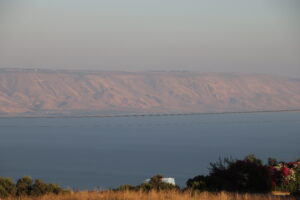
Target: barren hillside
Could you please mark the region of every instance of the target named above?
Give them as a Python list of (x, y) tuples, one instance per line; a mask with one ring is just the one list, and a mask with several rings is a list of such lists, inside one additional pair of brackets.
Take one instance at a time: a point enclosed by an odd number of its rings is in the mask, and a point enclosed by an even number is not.
[(208, 73), (176, 72), (107, 72), (36, 70), (4, 69), (0, 69), (0, 116), (67, 114), (97, 114), (130, 113), (148, 113), (205, 112), (240, 111), (290, 109), (300, 108), (300, 80), (288, 78), (263, 75), (243, 75)]

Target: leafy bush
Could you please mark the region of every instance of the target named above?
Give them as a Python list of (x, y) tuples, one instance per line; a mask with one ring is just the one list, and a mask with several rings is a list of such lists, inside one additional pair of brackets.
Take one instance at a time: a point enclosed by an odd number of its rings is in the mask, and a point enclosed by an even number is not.
[(191, 179), (188, 179), (187, 183), (186, 181), (186, 184), (189, 189), (196, 190), (204, 191), (212, 189), (211, 188), (207, 186), (208, 182), (209, 177), (208, 176), (204, 176), (200, 175), (201, 176), (197, 176)]
[(178, 190), (180, 189), (179, 186), (168, 183), (162, 181), (163, 175), (159, 175), (159, 174), (150, 178), (150, 181), (147, 183), (143, 183), (139, 185), (135, 186), (127, 185), (122, 185), (118, 188), (115, 190), (136, 190), (149, 191), (154, 190), (158, 191), (165, 190)]
[(43, 195), (49, 193), (59, 194), (60, 193), (63, 191), (58, 185), (50, 183), (51, 184), (47, 184), (40, 180), (41, 179), (36, 179), (34, 184), (32, 185), (32, 189), (30, 194), (34, 196), (38, 196)]
[(202, 190), (219, 191), (223, 190), (233, 192), (267, 192), (272, 190), (271, 182), (271, 178), (270, 173), (268, 167), (263, 165), (261, 160), (257, 159), (254, 155), (250, 155), (243, 160), (235, 160), (229, 159), (219, 160), (219, 162), (213, 163), (212, 162), (210, 172), (208, 176), (198, 176), (188, 180), (186, 184), (188, 188), (193, 189)]
[(16, 191), (16, 188), (14, 183), (11, 178), (6, 178), (0, 177), (0, 197), (6, 197), (10, 195), (15, 195)]
[(0, 177), (0, 197), (17, 196), (31, 196), (29, 195), (38, 196), (43, 195), (49, 193), (57, 194), (66, 193), (67, 191), (68, 190), (63, 190), (61, 187), (56, 184), (50, 183), (44, 183), (42, 180), (38, 179), (35, 180), (34, 183), (31, 177), (26, 176), (24, 177), (19, 179), (16, 184), (11, 180), (13, 179)]
[(32, 183), (33, 181), (31, 177), (26, 176), (24, 177), (23, 177), (17, 181), (16, 188), (17, 192), (15, 193), (19, 196), (23, 196), (30, 195), (32, 188)]
[(138, 186), (137, 185), (137, 189), (145, 191), (156, 190), (156, 191), (165, 190), (176, 190), (181, 189), (176, 185), (175, 185), (168, 183), (162, 181), (163, 177), (164, 176), (159, 174), (150, 178), (150, 181), (148, 183), (144, 183)]
[(211, 164), (210, 172), (208, 176), (197, 176), (187, 181), (186, 184), (188, 189), (196, 190), (219, 191), (223, 190), (233, 192), (269, 192), (272, 190), (277, 190), (299, 194), (300, 192), (300, 160), (293, 162), (285, 163), (287, 162), (279, 162), (273, 158), (268, 158), (268, 164), (264, 165), (262, 161), (253, 155), (248, 155), (245, 159), (241, 160), (225, 159)]
[(286, 163), (287, 162), (276, 162), (271, 164), (273, 165), (270, 165), (270, 169), (272, 177), (272, 185), (274, 189), (274, 190), (285, 191), (295, 193), (299, 193), (300, 191), (300, 160), (298, 160), (298, 161)]
[(59, 185), (51, 183), (47, 184), (47, 189), (48, 193), (59, 194), (63, 193), (67, 193), (70, 192), (70, 191), (62, 189)]
[(0, 198), (3, 197), (8, 197), (9, 195), (9, 194), (6, 190), (1, 184), (0, 186)]

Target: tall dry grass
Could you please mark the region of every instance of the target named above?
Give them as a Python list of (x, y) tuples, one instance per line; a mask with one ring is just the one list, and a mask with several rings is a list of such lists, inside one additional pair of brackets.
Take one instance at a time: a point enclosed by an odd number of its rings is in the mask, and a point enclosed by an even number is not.
[(228, 193), (224, 192), (216, 193), (203, 192), (198, 194), (193, 194), (188, 192), (166, 191), (156, 192), (158, 191), (152, 191), (148, 193), (136, 191), (109, 191), (97, 192), (95, 191), (91, 192), (85, 191), (80, 192), (73, 192), (69, 194), (59, 195), (47, 195), (39, 197), (14, 197), (16, 198), (11, 197), (6, 200), (298, 200), (294, 197), (278, 197), (270, 195), (264, 195)]

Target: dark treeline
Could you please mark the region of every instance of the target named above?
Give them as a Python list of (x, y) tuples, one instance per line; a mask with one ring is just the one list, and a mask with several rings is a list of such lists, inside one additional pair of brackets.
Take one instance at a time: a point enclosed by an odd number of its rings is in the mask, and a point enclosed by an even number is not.
[(215, 163), (211, 163), (210, 172), (207, 176), (200, 175), (190, 179), (186, 182), (187, 188), (204, 191), (222, 191), (237, 192), (260, 193), (267, 193), (273, 191), (278, 191), (289, 192), (295, 194), (300, 194), (300, 159), (296, 161), (292, 162), (277, 161), (275, 158), (269, 158), (267, 164), (263, 164), (262, 160), (258, 159), (253, 155), (249, 155), (242, 160), (230, 159), (221, 159)]
[[(250, 155), (241, 160), (229, 158), (221, 159), (217, 162), (210, 164), (209, 175), (199, 175), (187, 180), (186, 187), (182, 190), (201, 191), (206, 191), (217, 192), (222, 191), (246, 193), (268, 193), (272, 191), (276, 191), (289, 192), (293, 194), (300, 194), (300, 159), (296, 161), (292, 162), (277, 161), (275, 158), (269, 158), (267, 164), (263, 164), (262, 160), (255, 157), (255, 155)], [(155, 189), (156, 190), (168, 190), (172, 189), (179, 190), (179, 187), (162, 181), (163, 175), (157, 175), (152, 177), (148, 183), (144, 183), (136, 186), (126, 185), (121, 186), (116, 190), (140, 190), (147, 191)]]
[(31, 177), (26, 176), (24, 177), (19, 179), (16, 183), (10, 178), (6, 178), (0, 177), (0, 197), (17, 196), (38, 196), (51, 193), (56, 194), (61, 194), (69, 191), (62, 189), (59, 185), (51, 183), (44, 183), (42, 180), (38, 179), (33, 180)]
[[(185, 188), (181, 190), (179, 186), (164, 182), (162, 175), (155, 175), (147, 182), (145, 182), (136, 186), (128, 185), (122, 185), (114, 190), (118, 191), (123, 190), (143, 191), (146, 192), (153, 190), (159, 191), (162, 190), (171, 190), (184, 191), (188, 190), (198, 192), (206, 191), (215, 192), (223, 191), (245, 193), (268, 193), (272, 191), (276, 191), (289, 192), (295, 195), (300, 195), (300, 159), (296, 161), (290, 162), (278, 161), (273, 158), (269, 158), (267, 165), (253, 155), (250, 155), (241, 160), (225, 158), (210, 164), (209, 175), (199, 175), (187, 180)], [(65, 190), (56, 184), (50, 183), (45, 183), (37, 178), (34, 182), (30, 177), (24, 177), (20, 179), (15, 183), (9, 178), (0, 178), (0, 197), (17, 196), (38, 196), (51, 193), (54, 194), (60, 194), (70, 192)]]

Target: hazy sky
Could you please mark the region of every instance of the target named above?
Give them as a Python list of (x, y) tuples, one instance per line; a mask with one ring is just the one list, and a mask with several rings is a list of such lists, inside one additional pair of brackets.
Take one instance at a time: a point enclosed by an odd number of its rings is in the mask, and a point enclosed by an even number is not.
[(0, 0), (0, 67), (52, 68), (59, 69), (139, 70), (189, 70), (211, 72), (273, 73), (300, 77), (300, 0), (209, 0), (205, 1), (197, 0)]

